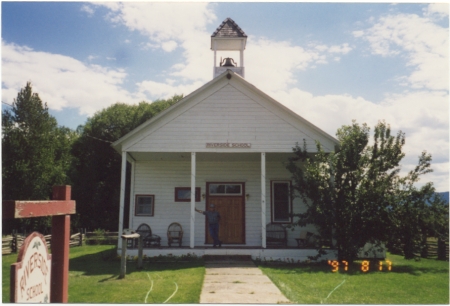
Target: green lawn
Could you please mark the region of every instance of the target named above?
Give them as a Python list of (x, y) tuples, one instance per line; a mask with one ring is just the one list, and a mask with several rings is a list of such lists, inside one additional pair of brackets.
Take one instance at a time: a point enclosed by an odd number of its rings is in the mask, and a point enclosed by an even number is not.
[[(117, 258), (111, 246), (84, 246), (70, 249), (69, 288), (69, 303), (76, 303), (156, 303), (160, 304), (165, 302), (172, 303), (198, 303), (204, 276), (204, 266), (202, 261), (176, 263), (144, 262), (144, 270), (138, 271), (134, 262), (127, 262), (127, 273), (125, 279), (118, 279), (120, 271), (120, 262)], [(2, 302), (9, 302), (9, 265), (17, 259), (17, 255), (3, 256), (2, 268), (3, 266)]]
[(259, 266), (292, 302), (298, 304), (428, 304), (449, 304), (449, 262), (425, 259), (419, 261), (409, 260), (404, 260), (402, 256), (388, 254), (388, 260), (392, 261), (392, 270), (388, 272), (386, 262), (380, 272), (378, 266), (370, 267), (368, 272), (364, 273), (361, 270), (361, 262), (357, 262), (353, 266), (349, 266), (344, 272), (344, 268), (341, 264), (339, 272), (331, 272), (333, 268), (329, 265), (277, 266), (265, 265)]
[[(406, 261), (401, 256), (389, 255), (389, 259), (392, 263), (392, 270), (387, 272), (387, 265), (383, 265), (383, 271), (378, 271), (378, 266), (372, 267), (365, 273), (360, 271), (361, 262), (348, 267), (348, 271), (343, 271), (342, 265), (339, 272), (333, 273), (331, 266), (325, 264), (291, 265), (274, 266), (261, 264), (260, 267), (292, 302), (298, 304), (449, 304), (449, 262), (423, 259), (419, 261)], [(69, 303), (165, 303), (198, 303), (205, 271), (202, 259), (189, 262), (144, 262), (144, 270), (138, 271), (134, 262), (127, 262), (127, 273), (125, 279), (118, 279), (120, 268), (120, 262), (111, 246), (85, 246), (70, 248), (69, 297)], [(9, 267), (17, 258), (17, 254), (2, 256), (2, 302), (9, 302)]]

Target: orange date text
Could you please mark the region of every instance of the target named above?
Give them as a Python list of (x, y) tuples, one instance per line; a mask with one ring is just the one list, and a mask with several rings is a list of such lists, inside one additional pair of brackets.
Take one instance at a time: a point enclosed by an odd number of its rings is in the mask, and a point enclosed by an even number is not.
[[(388, 260), (382, 261), (378, 261), (374, 266), (374, 263), (369, 261), (365, 260), (361, 262), (360, 270), (365, 273), (365, 272), (369, 272), (371, 269), (374, 270), (383, 271), (383, 270), (387, 271), (391, 271), (392, 269), (392, 262)], [(340, 268), (342, 272), (348, 271), (349, 270), (349, 266), (348, 262), (344, 260), (340, 261), (334, 260), (328, 260), (328, 264), (332, 267), (332, 271), (330, 272), (338, 272)], [(372, 263), (372, 267), (371, 264)]]

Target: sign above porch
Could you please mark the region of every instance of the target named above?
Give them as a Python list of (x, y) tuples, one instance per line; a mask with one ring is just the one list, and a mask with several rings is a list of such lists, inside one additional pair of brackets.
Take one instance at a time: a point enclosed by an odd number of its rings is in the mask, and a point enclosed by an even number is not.
[(232, 143), (227, 142), (223, 143), (206, 143), (206, 148), (251, 148), (251, 143)]

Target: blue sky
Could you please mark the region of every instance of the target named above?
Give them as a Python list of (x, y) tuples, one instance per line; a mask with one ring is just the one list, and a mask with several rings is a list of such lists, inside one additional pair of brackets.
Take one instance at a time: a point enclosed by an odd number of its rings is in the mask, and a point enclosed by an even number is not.
[[(210, 36), (226, 17), (232, 18), (248, 36), (245, 58), (246, 79), (275, 99), (333, 136), (339, 127), (352, 121), (365, 122), (372, 127), (380, 120), (386, 120), (395, 132), (402, 129), (406, 134), (404, 172), (411, 170), (424, 149), (433, 155), (433, 173), (426, 176), (426, 181), (433, 181), (439, 191), (448, 191), (449, 124), (448, 101), (449, 70), (448, 4), (404, 3), (291, 3), (220, 2), (216, 3), (126, 2), (2, 2), (2, 101), (11, 104), (20, 89), (29, 81), (61, 125), (75, 128), (96, 112), (116, 102), (135, 103), (167, 98), (177, 94), (188, 94), (212, 79), (213, 54), (210, 48)], [(9, 107), (2, 102), (2, 109)]]

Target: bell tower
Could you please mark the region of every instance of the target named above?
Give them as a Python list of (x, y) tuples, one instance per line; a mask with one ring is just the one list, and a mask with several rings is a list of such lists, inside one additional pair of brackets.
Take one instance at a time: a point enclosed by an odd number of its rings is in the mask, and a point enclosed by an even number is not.
[[(213, 76), (214, 78), (229, 69), (245, 78), (244, 61), (244, 52), (246, 44), (247, 36), (237, 24), (230, 18), (226, 18), (211, 36), (211, 48), (214, 52), (214, 65)], [(219, 53), (225, 57), (220, 56), (219, 60), (217, 54)], [(230, 57), (235, 55), (235, 58)]]

